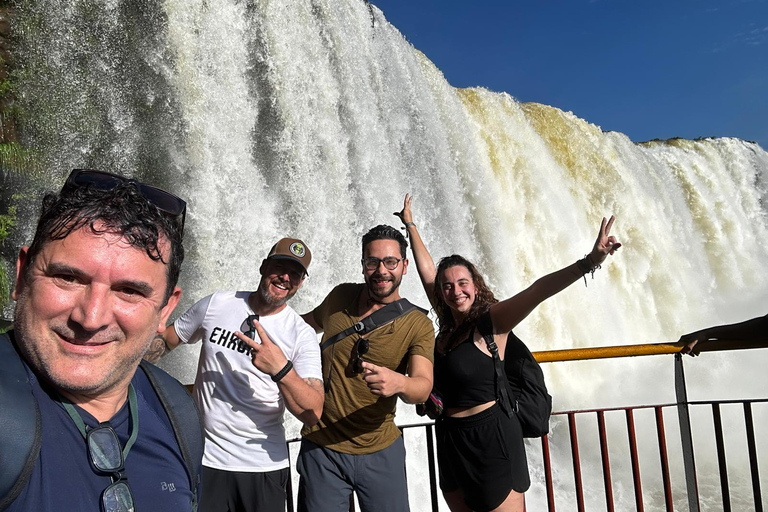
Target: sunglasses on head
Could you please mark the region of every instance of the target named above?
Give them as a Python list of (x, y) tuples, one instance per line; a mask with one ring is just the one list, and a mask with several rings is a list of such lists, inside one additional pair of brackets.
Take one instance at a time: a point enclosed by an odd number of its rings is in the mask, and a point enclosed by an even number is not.
[(183, 233), (186, 210), (186, 202), (177, 196), (156, 187), (142, 183), (137, 180), (102, 171), (87, 169), (73, 169), (62, 188), (62, 192), (75, 188), (90, 186), (100, 190), (109, 190), (125, 183), (133, 183), (142, 195), (146, 199), (160, 210), (174, 217), (181, 217), (180, 229)]

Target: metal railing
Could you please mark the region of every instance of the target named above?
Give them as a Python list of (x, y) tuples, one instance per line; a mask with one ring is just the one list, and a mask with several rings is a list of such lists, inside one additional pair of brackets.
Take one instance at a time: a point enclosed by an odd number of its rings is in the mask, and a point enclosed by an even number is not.
[[(652, 490), (656, 495), (663, 491), (663, 506), (665, 511), (672, 512), (675, 508), (669, 445), (680, 451), (684, 470), (686, 499), (689, 512), (701, 511), (696, 471), (690, 413), (690, 408), (710, 408), (719, 479), (722, 511), (727, 512), (733, 511), (730, 489), (722, 408), (741, 405), (745, 429), (753, 503), (755, 512), (763, 512), (757, 450), (752, 405), (767, 403), (768, 399), (701, 401), (688, 402), (684, 374), (683, 359), (679, 353), (681, 345), (673, 343), (639, 345), (534, 352), (534, 358), (543, 363), (668, 354), (675, 354), (675, 379), (676, 403), (562, 411), (553, 413), (552, 423), (566, 422), (572, 469), (573, 494), (557, 500), (550, 435), (542, 437), (540, 459), (548, 512), (560, 510), (582, 512), (587, 510), (579, 440), (578, 418), (592, 418), (596, 419), (604, 508), (609, 512), (626, 509), (626, 496), (623, 508), (618, 509), (615, 499), (606, 415), (623, 414), (626, 427), (634, 506), (638, 512), (644, 512), (645, 506), (636, 413), (652, 412), (655, 424), (661, 488)], [(426, 441), (426, 463), (429, 474), (429, 495), (431, 510), (437, 511), (439, 506), (433, 422), (400, 426), (404, 432), (423, 430)], [(703, 351), (733, 350), (768, 346), (768, 341), (761, 345), (721, 341), (709, 342)], [(679, 436), (670, 438), (663, 418), (665, 410), (678, 415)], [(290, 478), (288, 510), (295, 511)], [(355, 510), (354, 500), (350, 498), (350, 512)], [(289, 440), (289, 447), (298, 440)], [(556, 470), (563, 472), (563, 464)], [(562, 489), (562, 481), (557, 488)]]

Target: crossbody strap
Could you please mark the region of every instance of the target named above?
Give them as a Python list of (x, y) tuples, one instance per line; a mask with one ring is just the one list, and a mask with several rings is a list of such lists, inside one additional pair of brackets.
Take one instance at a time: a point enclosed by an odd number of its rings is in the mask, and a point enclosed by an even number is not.
[(321, 345), (321, 351), (352, 334), (356, 333), (360, 335), (364, 334), (393, 321), (397, 318), (406, 314), (415, 309), (419, 310), (426, 314), (426, 310), (414, 305), (404, 298), (402, 298), (391, 303), (363, 318), (352, 326), (326, 339)]
[(495, 341), (493, 334), (488, 334), (483, 336), (487, 347), (493, 356), (494, 364), (496, 395), (502, 409), (509, 416), (517, 410), (517, 401), (512, 402), (506, 382), (507, 379), (503, 364), (498, 352), (498, 347)]
[(517, 411), (517, 399), (513, 400), (510, 396), (504, 364), (499, 355), (497, 345), (493, 333), (493, 326), (489, 310), (479, 318), (477, 325), (479, 332), (484, 338), (487, 348), (491, 352), (494, 363), (494, 378), (497, 400), (504, 411), (508, 416)]

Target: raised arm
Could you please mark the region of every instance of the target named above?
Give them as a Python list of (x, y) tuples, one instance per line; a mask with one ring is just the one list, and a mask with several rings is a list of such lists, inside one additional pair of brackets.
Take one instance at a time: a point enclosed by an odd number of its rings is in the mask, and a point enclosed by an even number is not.
[(399, 212), (393, 213), (400, 218), (406, 228), (411, 244), (414, 259), (418, 273), (427, 296), (433, 307), (435, 306), (434, 287), (436, 276), (436, 268), (433, 260), (423, 241), (420, 236), (417, 227), (414, 223), (411, 208), (412, 198), (410, 194), (406, 194), (403, 209)]
[(593, 272), (604, 262), (608, 255), (612, 255), (622, 245), (609, 233), (615, 218), (611, 216), (609, 220), (603, 217), (597, 239), (592, 250), (589, 255), (573, 264), (540, 278), (529, 287), (521, 292), (510, 298), (491, 306), (490, 311), (495, 333), (505, 333), (510, 331), (543, 301), (563, 290), (589, 272)]
[(681, 349), (681, 353), (687, 353), (694, 356), (699, 354), (703, 343), (709, 340), (720, 339), (724, 339), (736, 341), (756, 341), (768, 337), (768, 314), (767, 316), (754, 318), (743, 322), (732, 324), (714, 326), (681, 336), (679, 341), (687, 344)]
[(142, 358), (152, 363), (155, 363), (165, 355), (177, 347), (178, 347), (181, 341), (176, 332), (174, 325), (172, 324), (167, 326), (164, 332), (156, 334), (153, 340)]

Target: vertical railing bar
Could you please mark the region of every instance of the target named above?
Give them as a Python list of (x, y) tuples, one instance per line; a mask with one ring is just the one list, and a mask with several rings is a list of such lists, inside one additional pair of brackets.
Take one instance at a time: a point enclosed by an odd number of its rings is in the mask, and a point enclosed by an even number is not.
[(723, 512), (731, 512), (731, 507), (729, 486), (727, 470), (726, 458), (720, 405), (716, 403), (712, 404), (715, 437), (720, 479), (721, 490), (723, 505)]
[(549, 435), (547, 434), (541, 438), (542, 448), (542, 456), (544, 468), (546, 490), (547, 496), (548, 512), (555, 512), (554, 488), (552, 474), (551, 459), (549, 447)]
[(435, 464), (435, 457), (433, 441), (433, 425), (425, 425), (427, 449), (430, 491), (432, 506), (432, 512), (438, 512), (438, 505), (437, 482)]
[(642, 488), (639, 463), (634, 419), (633, 410), (630, 408), (626, 410), (627, 426), (631, 460), (635, 496), (636, 508), (637, 512), (644, 512), (644, 506), (642, 494)]
[(667, 512), (674, 512), (674, 506), (672, 496), (672, 492), (670, 475), (668, 454), (663, 417), (663, 411), (661, 406), (655, 406), (655, 412), (660, 458), (663, 485), (666, 508)]
[(582, 478), (580, 464), (577, 431), (575, 417), (575, 413), (568, 413), (572, 457), (576, 492), (577, 506), (578, 512), (585, 512)]
[[(288, 474), (289, 472), (286, 489), (287, 495), (287, 512), (294, 512), (295, 510), (293, 501), (292, 482), (292, 471), (289, 463), (288, 470)], [(285, 444), (288, 448), (290, 454), (290, 447), (288, 443)]]
[(690, 512), (700, 512), (700, 508), (694, 455), (692, 434), (685, 381), (682, 357), (681, 353), (676, 353), (674, 358), (675, 372), (675, 388), (677, 404), (678, 418), (680, 427), (681, 445), (682, 450), (688, 502)]
[(754, 499), (755, 505), (755, 512), (763, 512), (760, 481), (754, 430), (752, 413), (751, 402), (746, 402), (743, 404), (744, 410), (745, 423), (750, 463), (750, 466)]
[(602, 462), (606, 504), (606, 510), (609, 512), (614, 512), (614, 504), (612, 488), (612, 482), (608, 447), (604, 411), (597, 411), (597, 415), (599, 435)]

